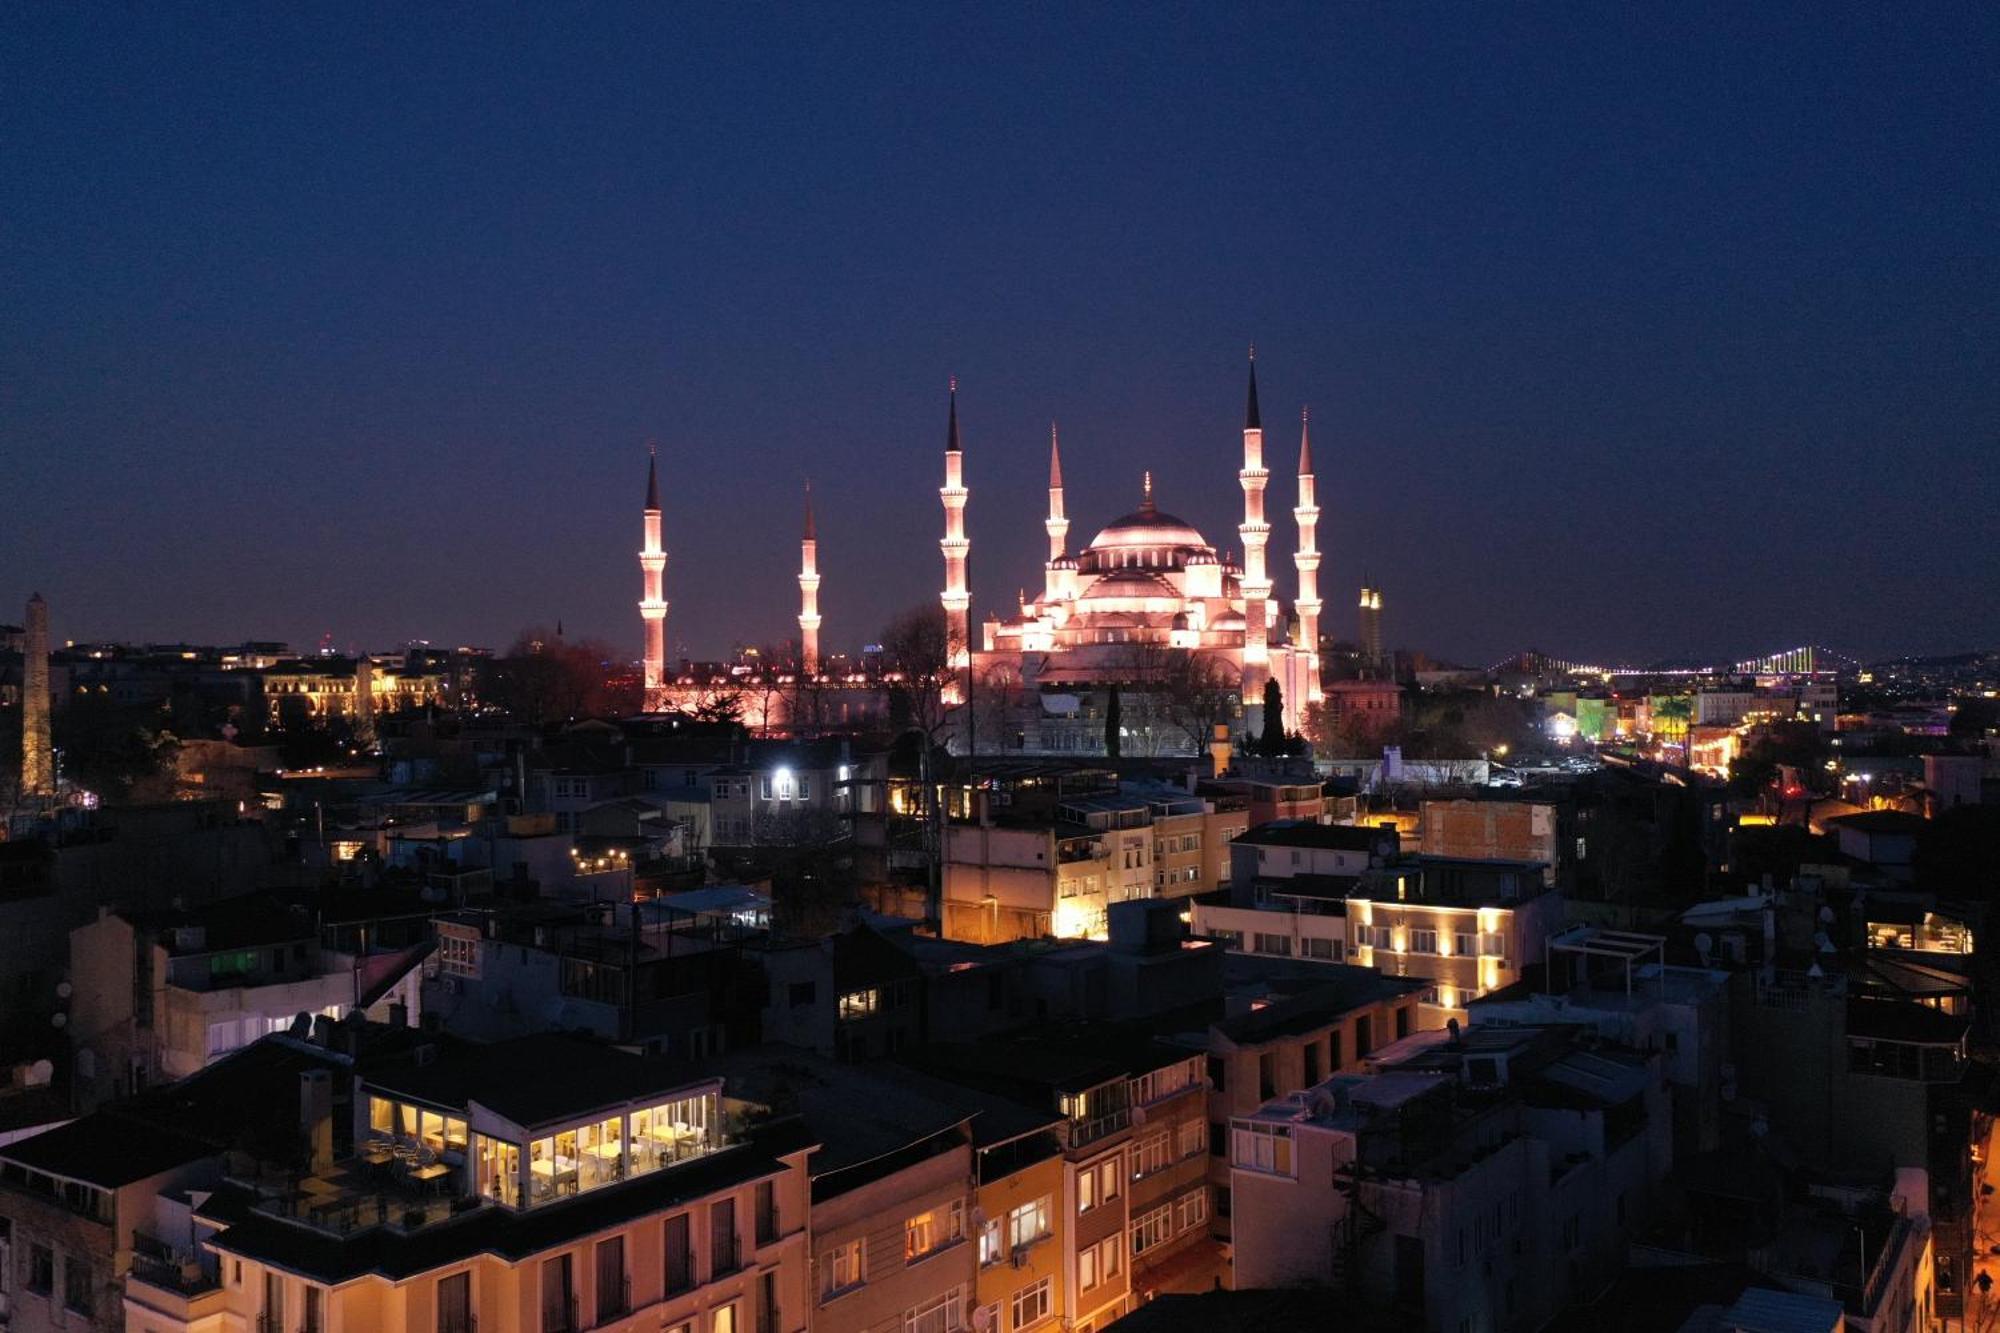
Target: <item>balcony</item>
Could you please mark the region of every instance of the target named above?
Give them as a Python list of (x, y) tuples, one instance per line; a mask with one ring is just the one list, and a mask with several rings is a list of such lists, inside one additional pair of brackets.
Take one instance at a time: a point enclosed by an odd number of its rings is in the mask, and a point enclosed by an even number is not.
[(341, 1238), (379, 1227), (409, 1233), (479, 1211), (485, 1201), (475, 1196), (457, 1195), (456, 1168), (438, 1166), (403, 1172), (355, 1159), (303, 1180), (276, 1185), (259, 1181), (262, 1196), (254, 1207), (266, 1215)]
[[(221, 1314), (227, 1302), (219, 1279), (205, 1272), (192, 1257), (182, 1260), (148, 1237), (135, 1236), (135, 1248), (126, 1281), (126, 1298), (136, 1306), (167, 1321), (187, 1325)], [(5, 1305), (0, 1303), (0, 1313), (5, 1313)]]
[(609, 1284), (601, 1280), (598, 1285), (595, 1327), (604, 1327), (628, 1316), (633, 1310), (630, 1278), (626, 1275)]

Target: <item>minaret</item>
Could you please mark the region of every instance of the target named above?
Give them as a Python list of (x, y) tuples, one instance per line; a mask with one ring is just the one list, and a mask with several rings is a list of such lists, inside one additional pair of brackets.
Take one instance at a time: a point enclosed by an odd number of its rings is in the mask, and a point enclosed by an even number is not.
[(50, 723), (50, 658), (47, 604), (38, 592), (31, 595), (26, 605), (22, 695), (23, 713), (21, 782), (20, 793), (23, 799), (52, 797), (56, 790)]
[(1318, 702), (1324, 697), (1319, 668), (1319, 619), (1323, 604), (1319, 598), (1317, 581), (1321, 558), (1316, 545), (1316, 528), (1320, 511), (1316, 504), (1315, 480), (1310, 449), (1308, 411), (1301, 408), (1301, 439), (1298, 466), (1298, 503), (1293, 512), (1298, 530), (1298, 548), (1294, 558), (1298, 581), (1298, 590), (1295, 602), (1301, 641), (1298, 646), (1305, 656), (1308, 703)]
[(644, 625), (643, 679), (644, 693), (642, 707), (647, 711), (657, 711), (664, 706), (666, 647), (665, 626), (668, 604), (663, 595), (663, 576), (667, 558), (661, 543), (662, 522), (657, 483), (657, 458), (655, 450), (649, 458), (648, 478), (644, 512), (644, 545), (639, 557), (644, 583), (640, 611)]
[(950, 380), (948, 437), (945, 454), (945, 483), (939, 492), (945, 513), (945, 534), (939, 543), (944, 557), (946, 582), (941, 598), (947, 624), (949, 666), (956, 672), (969, 666), (969, 593), (967, 583), (967, 558), (970, 543), (966, 535), (964, 515), (968, 494), (963, 478), (963, 459), (955, 403), (956, 377)]
[(1364, 583), (1361, 592), (1359, 615), (1359, 635), (1361, 652), (1364, 663), (1371, 669), (1379, 668), (1382, 660), (1380, 620), (1382, 605), (1381, 590)]
[(1049, 479), (1048, 485), (1049, 509), (1044, 525), (1048, 538), (1048, 556), (1044, 600), (1052, 604), (1060, 598), (1060, 574), (1056, 565), (1066, 554), (1066, 537), (1069, 526), (1064, 507), (1064, 492), (1056, 424), (1052, 422)]
[(801, 669), (806, 676), (816, 676), (819, 670), (819, 631), (821, 623), (817, 600), (820, 578), (817, 568), (817, 541), (810, 482), (806, 482), (803, 536), (801, 545), (802, 561), (798, 582), (801, 594), (801, 610), (798, 620), (801, 632)]
[(1262, 713), (1263, 689), (1268, 673), (1268, 600), (1273, 588), (1266, 569), (1266, 549), (1269, 533), (1263, 500), (1269, 475), (1263, 464), (1263, 440), (1257, 393), (1253, 345), (1251, 350), (1243, 446), (1244, 465), (1238, 476), (1244, 495), (1244, 518), (1239, 528), (1244, 560), (1239, 586), (1244, 599), (1245, 631), (1241, 693), (1247, 726), (1254, 735), (1262, 735), (1264, 723)]

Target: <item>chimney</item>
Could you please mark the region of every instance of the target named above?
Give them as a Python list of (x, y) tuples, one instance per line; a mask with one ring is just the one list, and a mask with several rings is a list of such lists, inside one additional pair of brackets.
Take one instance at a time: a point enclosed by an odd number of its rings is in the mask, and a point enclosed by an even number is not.
[(301, 1072), (299, 1090), (299, 1125), (306, 1149), (308, 1171), (312, 1174), (319, 1174), (331, 1169), (333, 1160), (332, 1088), (331, 1073), (323, 1068)]

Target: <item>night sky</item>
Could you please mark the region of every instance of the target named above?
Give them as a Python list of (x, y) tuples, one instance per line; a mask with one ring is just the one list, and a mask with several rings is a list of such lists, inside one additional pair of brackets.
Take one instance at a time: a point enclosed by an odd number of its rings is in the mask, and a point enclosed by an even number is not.
[(718, 6), (17, 6), (0, 49), (0, 620), (40, 587), (58, 638), (283, 639), (385, 649), (412, 638), (499, 646), (537, 620), (638, 650), (639, 512), (649, 438), (661, 451), (673, 651), (705, 655), (794, 634), (800, 484), (816, 485), (828, 649), (859, 646), (898, 608), (936, 596), (946, 377), (960, 378), (976, 617), (1040, 582), (1048, 422), (1061, 423), (1074, 547), (1138, 501), (1141, 469), (1154, 470), (1160, 505), (1235, 546), (1244, 347), (1258, 344), (1280, 596), (1290, 597), (1297, 409), (1312, 404), (1329, 625), (1347, 632), (1364, 572), (1386, 588), (1385, 638), (1479, 665), (1526, 646), (1594, 658), (1763, 652), (1812, 639), (1865, 656), (2000, 643), (2000, 8), (1972, 3), (1910, 6), (1474, 5), (1260, 8)]

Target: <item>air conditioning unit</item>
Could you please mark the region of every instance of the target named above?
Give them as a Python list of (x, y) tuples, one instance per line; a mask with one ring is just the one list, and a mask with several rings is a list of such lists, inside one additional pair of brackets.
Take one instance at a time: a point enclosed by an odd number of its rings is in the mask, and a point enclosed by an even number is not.
[(1147, 1117), (1147, 1109), (1142, 1105), (1134, 1105), (1130, 1111), (1130, 1120), (1135, 1127), (1145, 1125)]

